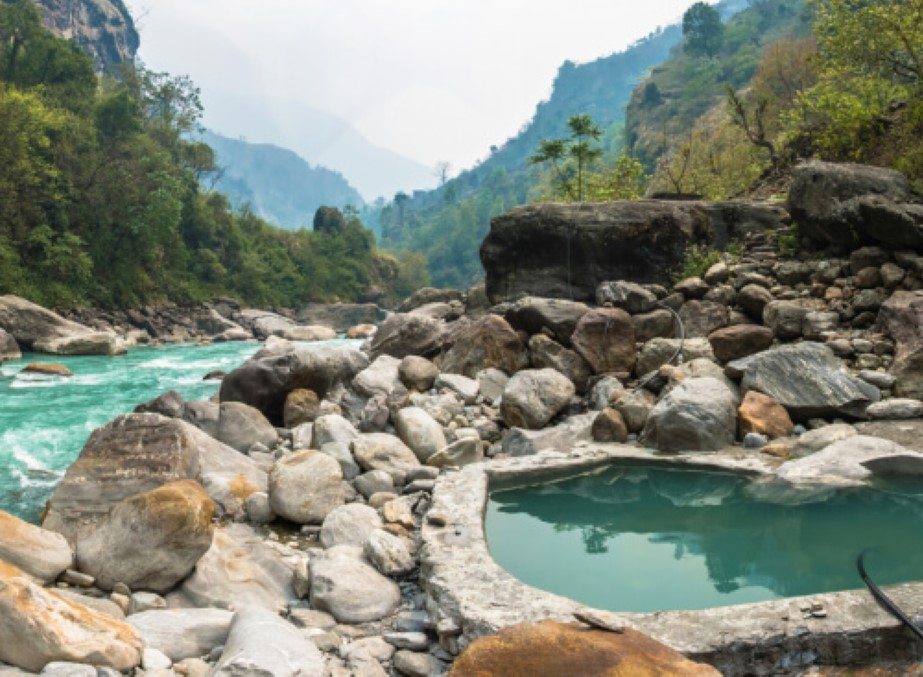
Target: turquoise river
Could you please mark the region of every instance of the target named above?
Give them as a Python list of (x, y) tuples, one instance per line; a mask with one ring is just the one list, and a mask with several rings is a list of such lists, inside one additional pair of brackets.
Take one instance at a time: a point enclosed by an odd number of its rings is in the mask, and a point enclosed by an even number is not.
[[(70, 464), (77, 456), (92, 431), (118, 416), (170, 389), (177, 390), (185, 399), (207, 399), (217, 392), (220, 382), (202, 378), (214, 370), (229, 371), (243, 362), (262, 346), (254, 342), (236, 342), (201, 346), (181, 344), (131, 349), (127, 355), (114, 357), (72, 357), (26, 354), (21, 359), (0, 364), (0, 509), (36, 523), (46, 501)], [(29, 362), (65, 365), (75, 374), (71, 378), (51, 377), (21, 372)]]

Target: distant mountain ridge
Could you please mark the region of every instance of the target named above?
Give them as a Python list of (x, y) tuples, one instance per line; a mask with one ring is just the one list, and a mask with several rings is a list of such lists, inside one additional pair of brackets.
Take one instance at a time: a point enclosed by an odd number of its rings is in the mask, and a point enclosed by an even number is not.
[(214, 189), (228, 195), (237, 208), (248, 204), (255, 214), (275, 225), (290, 230), (311, 226), (315, 211), (321, 206), (343, 207), (350, 205), (360, 208), (364, 204), (361, 196), (340, 173), (320, 166), (313, 166), (293, 151), (269, 144), (255, 144), (229, 138), (207, 131), (201, 137), (215, 152), (219, 170), (215, 177)]

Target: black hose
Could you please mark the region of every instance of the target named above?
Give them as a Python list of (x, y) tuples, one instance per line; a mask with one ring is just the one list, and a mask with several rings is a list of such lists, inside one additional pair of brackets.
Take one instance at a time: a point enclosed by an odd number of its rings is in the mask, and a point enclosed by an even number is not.
[(867, 549), (860, 553), (857, 559), (857, 568), (860, 576), (873, 597), (880, 606), (900, 621), (908, 628), (912, 631), (917, 638), (923, 641), (923, 631), (918, 627), (914, 623), (869, 577), (864, 566), (864, 558), (869, 550)]

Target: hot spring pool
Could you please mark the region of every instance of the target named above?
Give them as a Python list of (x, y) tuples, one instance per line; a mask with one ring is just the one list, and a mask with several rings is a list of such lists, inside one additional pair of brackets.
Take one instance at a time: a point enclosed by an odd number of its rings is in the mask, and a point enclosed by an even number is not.
[(879, 586), (923, 580), (923, 484), (917, 483), (844, 491), (825, 502), (796, 506), (757, 502), (744, 494), (748, 480), (737, 475), (703, 471), (611, 466), (594, 474), (542, 485), (491, 491), (484, 527), (491, 553), (497, 563), (522, 582), (597, 608), (630, 612), (698, 609), (863, 588), (855, 566), (858, 554), (867, 548), (866, 569)]

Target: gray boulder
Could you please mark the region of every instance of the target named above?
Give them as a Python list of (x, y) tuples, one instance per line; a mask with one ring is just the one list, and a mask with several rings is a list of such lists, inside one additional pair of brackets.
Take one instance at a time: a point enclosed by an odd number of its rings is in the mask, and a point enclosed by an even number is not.
[(282, 337), (290, 341), (301, 341), (305, 342), (326, 341), (332, 340), (337, 338), (337, 332), (331, 328), (315, 325), (305, 325), (303, 326), (291, 326), (283, 331)]
[(371, 354), (374, 359), (384, 354), (400, 359), (408, 355), (416, 355), (424, 357), (431, 357), (438, 353), (447, 330), (443, 321), (417, 314), (398, 314), (393, 315), (383, 322), (371, 342)]
[(554, 450), (565, 452), (572, 450), (578, 442), (592, 441), (592, 425), (596, 415), (592, 413), (572, 417), (558, 425), (538, 430), (528, 430), (521, 428), (513, 428), (504, 436), (501, 447), (503, 452), (512, 456), (522, 456), (533, 455), (543, 451)]
[(431, 287), (423, 287), (415, 292), (410, 296), (403, 300), (396, 310), (400, 313), (408, 313), (424, 306), (436, 303), (444, 303), (459, 302), (463, 301), (463, 294), (458, 290), (449, 288), (443, 289), (439, 289)]
[(299, 323), (310, 325), (319, 325), (329, 327), (338, 332), (346, 332), (349, 328), (359, 325), (375, 325), (385, 318), (386, 312), (373, 303), (359, 304), (318, 304), (308, 304), (296, 313), (296, 318)]
[(474, 405), (480, 392), (480, 386), (477, 380), (460, 374), (454, 374), (448, 373), (437, 376), (434, 383), (434, 387), (439, 391), (443, 391), (448, 390), (454, 393), (467, 405)]
[(586, 304), (570, 300), (533, 297), (525, 297), (512, 304), (504, 314), (504, 318), (514, 329), (524, 331), (531, 336), (546, 331), (557, 341), (566, 346), (570, 346), (570, 338), (580, 318), (590, 310)]
[(657, 296), (639, 284), (622, 280), (603, 282), (596, 288), (596, 303), (600, 306), (609, 305), (613, 307), (620, 308), (633, 315), (652, 311), (657, 303)]
[(283, 336), (285, 332), (295, 326), (293, 321), (287, 318), (268, 311), (250, 309), (246, 309), (241, 312), (241, 316), (245, 323), (249, 324), (251, 330), (256, 337), (261, 340), (265, 340), (271, 336)]
[(410, 573), (415, 566), (415, 562), (406, 545), (402, 539), (378, 528), (370, 534), (364, 544), (364, 554), (380, 573), (386, 576), (401, 576)]
[(350, 422), (342, 416), (337, 414), (327, 414), (316, 419), (313, 426), (313, 435), (312, 448), (319, 449), (325, 445), (335, 443), (350, 445), (360, 434)]
[(395, 484), (403, 485), (407, 472), (420, 466), (420, 462), (414, 452), (399, 439), (392, 435), (384, 433), (366, 433), (361, 435), (352, 442), (352, 450), (357, 462), (365, 471), (378, 470), (383, 470), (393, 477)]
[(13, 565), (44, 584), (54, 581), (60, 574), (73, 565), (74, 555), (66, 539), (60, 534), (34, 526), (0, 509), (0, 562), (5, 562)]
[(642, 443), (662, 451), (715, 451), (734, 444), (736, 436), (738, 399), (725, 384), (715, 378), (694, 378), (680, 384), (658, 402), (651, 412), (641, 436)]
[(420, 461), (425, 463), (429, 457), (446, 447), (447, 443), (442, 427), (424, 410), (418, 407), (407, 407), (398, 411), (394, 418), (395, 427), (400, 438), (414, 453)]
[(218, 426), (220, 407), (218, 403), (207, 400), (186, 401), (181, 417), (185, 421), (200, 429), (208, 435), (212, 437), (217, 437)]
[(211, 673), (215, 677), (240, 677), (244, 675), (282, 677), (306, 677), (310, 675), (322, 675), (327, 673), (324, 657), (315, 644), (290, 623), (271, 611), (258, 608), (248, 608), (238, 612), (234, 618), (220, 659)]
[(429, 360), (418, 356), (408, 355), (401, 361), (398, 369), (399, 377), (404, 385), (409, 389), (413, 389), (419, 392), (424, 392), (430, 389), (439, 373), (439, 368)]
[(65, 355), (115, 355), (126, 352), (124, 343), (112, 333), (95, 331), (87, 327), (65, 319), (53, 312), (17, 296), (6, 295), (0, 297), (0, 329), (12, 336), (20, 348), (37, 352)]
[(389, 395), (397, 388), (401, 386), (399, 375), (400, 360), (389, 355), (380, 355), (369, 366), (358, 374), (353, 381), (352, 386), (355, 391), (366, 397), (372, 397), (376, 395)]
[(330, 512), (344, 503), (343, 475), (340, 463), (332, 457), (315, 450), (302, 450), (278, 460), (269, 477), (269, 500), (274, 513), (298, 524), (320, 524)]
[(327, 550), (320, 556), (312, 560), (310, 602), (315, 609), (328, 612), (341, 623), (362, 623), (379, 620), (394, 613), (400, 604), (401, 594), (397, 584), (385, 577), (363, 560), (361, 549), (341, 545)]
[(330, 512), (324, 520), (319, 537), (320, 542), (323, 547), (328, 549), (340, 545), (357, 546), (362, 547), (374, 529), (379, 529), (384, 525), (377, 511), (369, 506), (358, 503), (353, 503), (341, 506)]
[(743, 391), (755, 390), (769, 396), (788, 410), (790, 416), (796, 421), (843, 416), (862, 418), (868, 405), (880, 400), (880, 392), (876, 387), (846, 373), (841, 363), (827, 346), (815, 343), (805, 342), (798, 344), (786, 345), (729, 363), (726, 372), (734, 378), (742, 377), (741, 386)]
[(896, 341), (896, 351), (890, 374), (895, 377), (894, 393), (900, 397), (910, 397), (923, 400), (923, 296), (911, 292), (897, 291), (881, 307), (878, 320), (882, 327)]
[(258, 409), (239, 402), (225, 402), (220, 404), (217, 436), (218, 440), (245, 454), (254, 444), (261, 444), (270, 450), (278, 443), (278, 434), (274, 427)]
[(190, 658), (196, 658), (207, 655), (214, 649), (225, 644), (234, 613), (224, 609), (202, 608), (176, 609), (152, 610), (134, 614), (128, 617), (128, 622), (136, 628), (144, 640), (146, 646), (159, 650), (175, 662)]
[(676, 357), (681, 353), (684, 361), (688, 361), (703, 358), (715, 361), (715, 355), (707, 338), (693, 338), (682, 341), (678, 339), (655, 338), (645, 343), (640, 352), (635, 369), (637, 375), (642, 376), (658, 369), (662, 366), (669, 363), (672, 358), (676, 364)]
[(507, 425), (531, 429), (540, 429), (566, 406), (575, 393), (575, 386), (567, 377), (552, 369), (523, 370), (514, 375), (507, 384), (503, 393), (501, 405), (501, 414)]
[(457, 440), (427, 459), (426, 464), (438, 468), (451, 466), (458, 467), (480, 462), (484, 460), (483, 450), (479, 438), (475, 437), (464, 437)]
[(20, 359), (22, 355), (21, 351), (14, 337), (0, 327), (0, 364), (4, 361)]
[(538, 334), (531, 337), (529, 343), (529, 350), (533, 367), (538, 369), (549, 368), (559, 372), (568, 378), (575, 385), (577, 392), (582, 393), (586, 391), (588, 381), (592, 375), (592, 370), (588, 363), (576, 352), (568, 349), (552, 339), (542, 334)]

